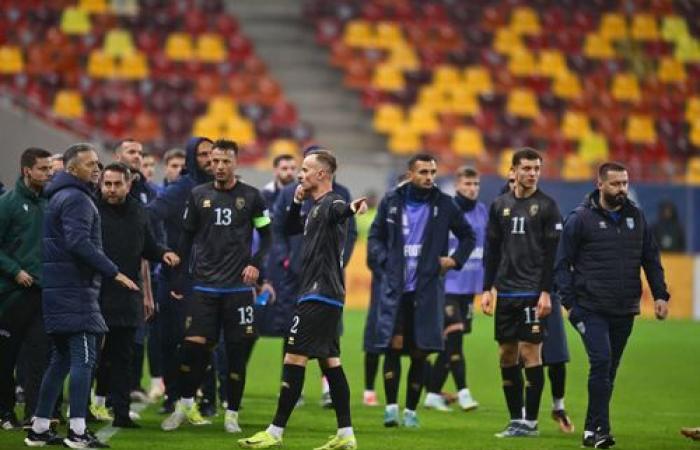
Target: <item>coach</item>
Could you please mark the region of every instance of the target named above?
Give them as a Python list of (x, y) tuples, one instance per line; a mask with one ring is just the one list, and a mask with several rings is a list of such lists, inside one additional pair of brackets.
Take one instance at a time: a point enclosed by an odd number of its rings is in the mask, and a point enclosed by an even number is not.
[(642, 289), (639, 267), (643, 267), (655, 301), (655, 312), (657, 319), (662, 320), (668, 315), (667, 303), (670, 297), (665, 284), (658, 248), (641, 210), (627, 197), (629, 181), (627, 169), (618, 163), (607, 162), (601, 165), (598, 172), (597, 188), (566, 219), (559, 244), (555, 267), (557, 284), (562, 294), (562, 302), (569, 311), (569, 319), (581, 335), (589, 358), (590, 367), (588, 385), (589, 398), (583, 443), (585, 447), (608, 448), (614, 445), (615, 441), (610, 432), (609, 407), (615, 377), (625, 345), (633, 327), (634, 316), (639, 314)]

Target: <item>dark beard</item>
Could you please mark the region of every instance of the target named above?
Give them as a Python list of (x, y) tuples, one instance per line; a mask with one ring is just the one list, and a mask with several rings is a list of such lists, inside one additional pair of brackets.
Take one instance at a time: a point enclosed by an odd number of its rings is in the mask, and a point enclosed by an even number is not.
[(626, 202), (627, 198), (626, 194), (622, 193), (618, 193), (617, 195), (608, 194), (603, 192), (603, 197), (607, 205), (612, 208), (617, 208), (622, 206)]

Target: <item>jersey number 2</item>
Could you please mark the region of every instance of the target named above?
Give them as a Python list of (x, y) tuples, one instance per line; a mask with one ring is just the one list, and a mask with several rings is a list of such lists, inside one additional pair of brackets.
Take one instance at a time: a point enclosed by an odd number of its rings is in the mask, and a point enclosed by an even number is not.
[(513, 227), (511, 231), (511, 234), (525, 234), (525, 218), (523, 217), (513, 217), (512, 220)]
[(215, 210), (216, 216), (216, 220), (215, 225), (220, 225), (227, 226), (231, 224), (232, 218), (231, 216), (233, 211), (229, 208), (216, 208)]

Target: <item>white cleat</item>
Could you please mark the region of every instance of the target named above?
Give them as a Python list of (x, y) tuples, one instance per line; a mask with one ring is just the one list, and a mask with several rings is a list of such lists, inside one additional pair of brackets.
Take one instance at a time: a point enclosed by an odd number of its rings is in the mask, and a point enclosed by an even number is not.
[(224, 426), (225, 431), (229, 433), (238, 433), (243, 432), (238, 422), (238, 412), (231, 411), (226, 409), (225, 415)]
[(479, 407), (479, 403), (473, 399), (471, 395), (469, 390), (465, 388), (458, 392), (458, 403), (460, 407), (463, 411), (470, 411)]
[(450, 407), (448, 407), (444, 399), (441, 395), (433, 393), (427, 393), (423, 406), (428, 409), (433, 409), (438, 411), (447, 412), (453, 411)]

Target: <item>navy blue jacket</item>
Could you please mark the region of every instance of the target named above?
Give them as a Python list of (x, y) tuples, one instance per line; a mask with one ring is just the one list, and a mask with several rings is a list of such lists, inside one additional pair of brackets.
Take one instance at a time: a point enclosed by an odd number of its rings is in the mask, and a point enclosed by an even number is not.
[[(418, 264), (415, 297), (415, 333), (417, 348), (429, 351), (439, 351), (443, 349), (444, 303), (444, 277), (440, 275), (439, 257), (448, 255), (448, 239), (450, 230), (458, 238), (459, 244), (452, 256), (457, 265), (456, 269), (460, 269), (475, 247), (475, 234), (451, 197), (440, 191), (438, 187), (433, 187), (428, 199), (431, 213), (425, 229), (421, 253)], [(368, 264), (371, 270), (381, 276), (380, 297), (376, 312), (372, 347), (378, 351), (389, 347), (404, 287), (404, 239), (402, 227), (403, 211), (409, 184), (405, 183), (388, 193), (382, 200), (369, 232), (368, 245)]]
[(643, 267), (655, 300), (659, 299), (668, 300), (669, 296), (664, 279), (664, 272), (660, 262), (659, 251), (642, 211), (629, 199), (618, 212), (619, 216), (616, 220), (599, 205), (600, 192), (596, 190), (587, 196), (583, 203), (568, 215), (565, 221), (558, 247), (555, 268), (555, 281), (565, 307), (569, 309), (575, 305), (587, 310), (610, 315), (618, 316), (639, 314), (642, 289), (640, 270)]
[(44, 323), (48, 334), (86, 332), (95, 333), (105, 333), (107, 329), (98, 301), (102, 278), (114, 278), (118, 272), (117, 266), (105, 255), (102, 249), (101, 223), (92, 187), (65, 171), (58, 173), (44, 190), (49, 199), (45, 212), (42, 243), (43, 259), (43, 287), (42, 294)]

